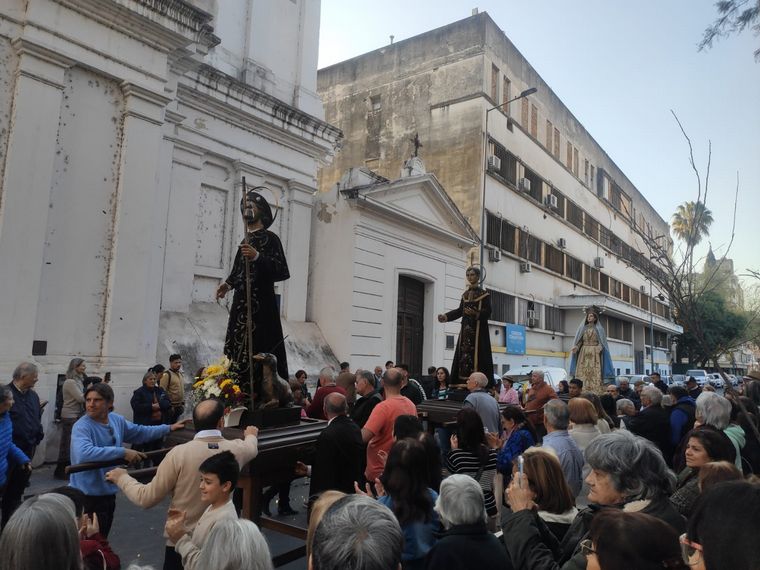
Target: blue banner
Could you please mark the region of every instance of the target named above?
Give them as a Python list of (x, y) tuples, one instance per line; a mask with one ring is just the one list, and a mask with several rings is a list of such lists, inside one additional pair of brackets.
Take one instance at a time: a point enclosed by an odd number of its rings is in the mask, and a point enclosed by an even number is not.
[(524, 355), (526, 351), (526, 326), (514, 324), (506, 324), (506, 352), (509, 354), (515, 354)]

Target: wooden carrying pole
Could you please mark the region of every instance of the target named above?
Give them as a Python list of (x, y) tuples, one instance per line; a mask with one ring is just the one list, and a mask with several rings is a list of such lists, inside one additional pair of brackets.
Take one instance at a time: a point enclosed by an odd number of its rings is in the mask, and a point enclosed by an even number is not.
[[(251, 400), (251, 411), (254, 407), (253, 355), (253, 332), (252, 309), (252, 292), (250, 260), (244, 256), (244, 264), (246, 291), (246, 340), (247, 344), (246, 348), (248, 364), (249, 384), (249, 392)], [(247, 209), (247, 189), (245, 177), (242, 177), (243, 192), (244, 210)], [(251, 235), (248, 231), (248, 220), (244, 220), (246, 236), (246, 244), (251, 246)]]
[[(110, 467), (122, 466), (128, 463), (124, 458), (119, 458), (114, 460), (80, 463), (81, 464), (70, 465), (65, 468), (65, 473), (70, 474)], [(143, 453), (148, 459), (161, 457), (167, 454), (172, 449), (167, 448), (146, 452)]]

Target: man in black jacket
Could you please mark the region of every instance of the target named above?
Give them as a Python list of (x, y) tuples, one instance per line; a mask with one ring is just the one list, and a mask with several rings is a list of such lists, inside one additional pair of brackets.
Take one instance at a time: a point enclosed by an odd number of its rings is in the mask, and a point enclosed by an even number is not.
[(660, 449), (667, 464), (671, 463), (673, 448), (670, 442), (670, 423), (669, 412), (661, 404), (663, 395), (661, 391), (652, 385), (642, 388), (641, 397), (642, 409), (633, 417), (629, 418), (627, 428), (633, 433), (651, 441)]
[(699, 386), (696, 379), (693, 376), (688, 378), (686, 382), (686, 387), (688, 394), (692, 399), (696, 401), (696, 400), (702, 392), (702, 390)]
[(347, 415), (347, 401), (345, 396), (336, 392), (328, 395), (324, 402), (324, 412), (329, 424), (321, 433), (317, 439), (315, 457), (312, 465), (306, 465), (300, 461), (296, 463), (295, 472), (296, 476), (311, 476), (309, 493), (310, 501), (325, 490), (337, 490), (353, 494), (355, 481), (362, 481), (362, 462), (365, 451), (360, 428)]
[(650, 376), (653, 385), (659, 389), (663, 394), (668, 394), (669, 386), (661, 379), (661, 375), (657, 372), (653, 372)]
[[(13, 428), (13, 442), (28, 458), (33, 459), (38, 444), (42, 441), (44, 434), (41, 422), (42, 408), (39, 397), (33, 389), (38, 380), (38, 370), (35, 364), (23, 362), (16, 367), (13, 373), (12, 381), (8, 386), (13, 394), (14, 403), (9, 412)], [(2, 527), (6, 524), (13, 513), (21, 503), (24, 491), (29, 481), (31, 471), (27, 465), (17, 465), (9, 472), (2, 503)]]
[(382, 396), (379, 391), (374, 388), (374, 376), (372, 372), (368, 371), (363, 371), (357, 374), (356, 385), (356, 392), (357, 396), (354, 407), (351, 413), (351, 417), (360, 428), (364, 427), (372, 411), (376, 405), (382, 401)]

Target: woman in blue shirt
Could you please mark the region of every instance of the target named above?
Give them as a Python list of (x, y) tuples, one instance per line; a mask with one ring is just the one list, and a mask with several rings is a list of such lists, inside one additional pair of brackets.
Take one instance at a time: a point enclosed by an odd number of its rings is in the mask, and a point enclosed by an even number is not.
[(378, 500), (393, 511), (400, 525), (404, 535), (404, 548), (402, 556), (402, 570), (424, 569), (426, 555), (437, 540), (435, 535), (440, 529), (439, 519), (433, 508), (438, 494), (429, 488), (427, 462), (427, 458), (424, 447), (419, 441), (410, 438), (397, 441), (390, 450), (384, 471), (380, 479), (385, 493)]
[(506, 435), (506, 439), (497, 457), (497, 470), (505, 476), (504, 485), (508, 485), (511, 478), (513, 460), (530, 447), (536, 444), (537, 437), (534, 429), (519, 406), (507, 406), (502, 412), (502, 426)]
[(9, 469), (15, 465), (23, 465), (27, 470), (31, 470), (30, 459), (13, 443), (12, 434), (12, 423), (8, 412), (13, 405), (14, 401), (12, 392), (7, 386), (0, 386), (0, 499), (2, 496), (7, 480)]

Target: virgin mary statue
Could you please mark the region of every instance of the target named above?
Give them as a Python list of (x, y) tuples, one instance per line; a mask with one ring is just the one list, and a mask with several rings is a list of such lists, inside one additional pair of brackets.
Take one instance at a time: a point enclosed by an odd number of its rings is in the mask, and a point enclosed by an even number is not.
[(598, 319), (600, 311), (598, 307), (593, 306), (587, 309), (585, 321), (578, 327), (573, 346), (569, 372), (571, 376), (582, 380), (584, 384), (584, 389), (599, 394), (604, 394), (604, 378), (614, 377), (614, 371), (611, 357), (608, 347), (606, 334)]

